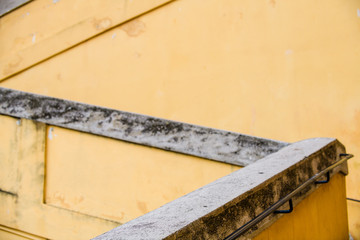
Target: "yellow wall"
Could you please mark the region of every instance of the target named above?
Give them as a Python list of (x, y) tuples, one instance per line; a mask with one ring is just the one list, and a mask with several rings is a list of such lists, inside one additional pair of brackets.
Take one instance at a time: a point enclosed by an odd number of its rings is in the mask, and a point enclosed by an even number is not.
[[(5, 192), (0, 192), (0, 225), (20, 230), (30, 235), (32, 234), (51, 239), (89, 239), (143, 214), (232, 172), (240, 168), (231, 165), (160, 150), (92, 135), (54, 127), (24, 119), (19, 120), (14, 118), (0, 115), (1, 134), (0, 139), (0, 165), (5, 171), (0, 171), (0, 189)], [(11, 234), (11, 232), (0, 229), (0, 237)]]
[[(266, 0), (255, 2), (250, 0), (206, 1), (175, 1), (159, 6), (169, 1), (93, 1), (93, 6), (81, 1), (61, 1), (37, 0), (0, 19), (1, 79), (0, 86), (68, 99), (139, 113), (291, 142), (312, 137), (337, 137), (355, 156), (360, 155), (359, 139), (360, 109), (360, 27), (360, 2), (355, 0), (305, 1)], [(97, 161), (101, 151), (90, 155), (80, 149), (71, 149), (74, 144), (89, 144), (94, 138), (85, 134), (69, 139), (69, 149), (61, 136), (72, 135), (66, 130), (54, 127), (54, 133), (61, 137), (49, 141), (48, 170), (59, 169), (67, 174), (65, 185), (55, 184), (49, 172), (46, 201), (55, 206), (65, 208), (69, 205), (90, 215), (109, 215), (106, 209), (103, 213), (90, 209), (93, 203), (84, 201), (79, 204), (80, 197), (66, 188), (66, 183), (77, 176), (75, 171), (65, 171), (72, 163), (84, 166), (87, 157), (95, 157), (88, 162)], [(124, 143), (117, 143), (99, 138), (95, 141), (118, 145), (127, 160), (134, 159), (140, 164), (145, 154), (149, 162), (161, 155), (160, 163), (175, 158), (179, 161), (187, 161), (192, 168), (208, 167), (211, 174), (192, 172), (200, 180), (182, 192), (173, 190), (172, 197), (154, 200), (156, 204), (133, 206), (135, 216), (173, 198), (232, 171), (233, 167), (191, 157), (151, 150), (148, 156), (146, 148), (130, 145), (123, 150)], [(360, 167), (360, 161), (355, 157), (350, 163), (350, 174), (347, 178), (347, 195), (360, 200), (359, 178), (356, 174)], [(349, 203), (350, 230), (355, 239), (360, 239), (360, 204)], [(120, 209), (114, 219), (121, 221), (122, 215)], [(109, 151), (110, 158), (117, 154), (118, 149)], [(62, 156), (54, 150), (66, 148)], [(75, 185), (75, 190), (85, 187)], [(99, 146), (100, 151), (109, 147)], [(85, 156), (77, 162), (78, 156)]]
[(45, 240), (45, 238), (38, 237), (38, 236), (26, 233), (17, 229), (13, 229), (8, 227), (2, 226), (0, 224), (0, 239), (9, 240)]
[(291, 214), (284, 214), (281, 218), (268, 228), (255, 237), (254, 240), (286, 240), (290, 239), (297, 240), (311, 240), (315, 239), (320, 240), (331, 240), (348, 239), (348, 231), (346, 205), (345, 178), (342, 174), (337, 174), (331, 178), (330, 182), (324, 185), (304, 199), (300, 204), (296, 206)]
[[(35, 235), (50, 239), (88, 239), (114, 227), (120, 225), (118, 223), (99, 218), (87, 216), (78, 212), (66, 210), (48, 205), (44, 203), (44, 191), (46, 188), (45, 173), (46, 163), (45, 158), (46, 126), (41, 123), (36, 123), (29, 120), (24, 120), (19, 121), (10, 117), (0, 116), (1, 133), (0, 138), (0, 143), (8, 143), (10, 147), (1, 145), (0, 150), (0, 155), (1, 167), (7, 171), (1, 171), (0, 178), (0, 185), (2, 190), (0, 193), (0, 225), (26, 233), (28, 236)], [(8, 170), (12, 171), (13, 178), (8, 178), (7, 174)], [(3, 230), (9, 234), (12, 233), (6, 229)]]
[(46, 181), (45, 200), (48, 205), (69, 209), (91, 215), (124, 223), (157, 208), (202, 186), (230, 173), (239, 167), (152, 148), (105, 138), (55, 127), (51, 127), (48, 131), (47, 144)]

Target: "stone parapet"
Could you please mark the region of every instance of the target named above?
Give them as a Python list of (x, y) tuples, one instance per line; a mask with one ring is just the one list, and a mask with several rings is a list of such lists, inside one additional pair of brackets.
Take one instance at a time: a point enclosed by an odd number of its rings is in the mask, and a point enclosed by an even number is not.
[[(294, 143), (248, 166), (215, 181), (201, 188), (136, 219), (112, 230), (96, 238), (96, 240), (123, 239), (222, 239), (258, 215), (295, 189), (304, 182), (339, 159), (340, 154), (345, 152), (344, 146), (334, 138), (315, 138)], [(245, 239), (255, 235), (278, 219), (279, 215), (271, 214), (240, 238)], [(314, 184), (304, 189), (292, 198), (295, 206), (304, 198), (316, 189), (318, 185)], [(347, 164), (345, 163), (331, 171), (330, 176), (340, 171), (347, 175)]]

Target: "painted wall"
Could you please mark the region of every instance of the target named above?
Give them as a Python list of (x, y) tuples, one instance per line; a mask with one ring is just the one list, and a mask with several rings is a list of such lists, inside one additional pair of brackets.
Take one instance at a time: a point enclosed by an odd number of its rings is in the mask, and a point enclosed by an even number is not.
[(1, 136), (0, 159), (1, 167), (7, 171), (0, 171), (0, 240), (4, 231), (9, 234), (11, 229), (16, 229), (26, 233), (50, 239), (89, 239), (156, 208), (219, 178), (226, 175), (239, 168), (231, 165), (192, 157), (101, 137), (50, 126), (23, 119), (19, 120), (11, 117), (0, 116)]
[[(355, 156), (360, 155), (358, 140), (360, 136), (360, 84), (358, 80), (360, 76), (360, 4), (357, 0), (306, 1), (296, 2), (277, 0), (254, 2), (249, 0), (207, 1), (99, 1), (65, 1), (39, 0), (30, 3), (0, 19), (0, 86), (11, 88), (154, 116), (291, 142), (312, 137), (337, 137), (355, 157), (350, 163), (350, 174), (347, 178), (347, 196), (360, 200), (359, 177), (360, 160)], [(181, 155), (142, 148), (132, 145), (82, 134), (76, 135), (69, 131), (49, 126), (43, 133), (47, 135), (45, 202), (59, 208), (71, 209), (117, 222), (126, 221), (217, 178), (233, 171), (234, 167)], [(177, 184), (184, 179), (184, 170), (174, 175), (173, 188), (161, 198), (149, 197), (153, 192), (145, 192), (140, 196), (129, 196), (129, 199), (153, 199), (155, 203), (136, 203), (132, 204), (133, 215), (125, 216), (120, 209), (116, 216), (108, 216), (114, 202), (97, 210), (98, 203), (113, 197), (114, 192), (104, 191), (104, 186), (110, 184), (120, 185), (124, 192), (135, 188), (119, 180), (107, 180), (104, 173), (89, 175), (94, 166), (86, 163), (98, 161), (104, 152), (113, 160), (118, 156), (133, 164), (130, 168), (141, 167), (161, 173), (155, 184), (161, 183), (161, 174), (169, 174), (167, 169), (152, 169), (147, 161), (158, 161), (152, 164), (166, 164), (175, 169), (186, 166), (192, 173), (186, 179), (200, 179), (186, 184), (186, 189), (176, 189)], [(350, 231), (355, 239), (360, 239), (360, 203), (348, 202)], [(92, 187), (86, 184), (92, 176), (102, 179), (94, 193), (88, 192)], [(152, 185), (146, 175), (136, 184), (148, 186)], [(69, 169), (86, 166), (80, 173)], [(92, 200), (94, 196), (101, 196), (97, 203)], [(81, 189), (87, 193), (83, 196), (77, 194)], [(173, 163), (169, 164), (169, 159), (175, 159)], [(113, 162), (114, 166), (121, 167), (118, 163)], [(120, 202), (120, 196), (113, 199)], [(149, 166), (143, 165), (144, 160)]]
[(348, 230), (346, 208), (345, 178), (342, 174), (338, 174), (333, 176), (328, 184), (322, 186), (316, 191), (306, 198), (298, 205), (294, 208), (292, 214), (285, 214), (278, 220), (268, 228), (252, 239), (257, 240), (286, 240), (291, 239), (295, 240), (328, 239), (348, 239)]

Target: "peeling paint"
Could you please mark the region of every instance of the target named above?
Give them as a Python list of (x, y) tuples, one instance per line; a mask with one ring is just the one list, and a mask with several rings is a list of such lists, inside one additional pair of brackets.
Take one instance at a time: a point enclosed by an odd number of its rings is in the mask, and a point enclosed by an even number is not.
[(32, 43), (35, 43), (36, 39), (36, 34), (34, 32), (32, 35)]
[(55, 4), (61, 0), (53, 0), (54, 5)]
[(57, 134), (54, 133), (54, 128), (52, 127), (50, 127), (48, 132), (48, 136), (49, 140), (53, 140), (54, 137), (57, 137)]
[(51, 141), (53, 138), (53, 133), (52, 135), (53, 129), (53, 128), (52, 126), (49, 130), (48, 137)]
[(21, 126), (21, 119), (19, 119), (16, 121), (16, 125)]
[(112, 40), (113, 39), (116, 37), (116, 33), (115, 32), (112, 36)]
[(103, 30), (108, 28), (112, 26), (112, 20), (109, 18), (105, 18), (101, 19), (94, 19), (93, 21), (93, 25), (96, 30)]
[(360, 19), (360, 9), (357, 9), (357, 15)]
[(130, 37), (136, 37), (140, 35), (145, 32), (146, 28), (146, 27), (145, 23), (139, 20), (140, 19), (136, 19), (124, 24), (121, 28), (122, 30), (126, 32), (126, 34)]

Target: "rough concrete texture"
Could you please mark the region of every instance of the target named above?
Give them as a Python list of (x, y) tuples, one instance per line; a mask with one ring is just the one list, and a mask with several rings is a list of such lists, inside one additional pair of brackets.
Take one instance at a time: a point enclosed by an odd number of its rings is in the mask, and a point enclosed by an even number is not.
[(225, 131), (209, 128), (178, 122), (137, 114), (115, 110), (81, 103), (27, 93), (15, 90), (0, 88), (0, 114), (8, 115), (21, 118), (26, 118), (53, 125), (81, 131), (163, 149), (233, 164), (236, 165), (245, 166), (274, 152), (288, 145), (288, 143), (255, 137), (232, 132)]
[[(308, 179), (339, 159), (339, 154), (345, 152), (344, 148), (336, 139), (324, 138), (316, 138), (294, 143), (250, 165), (194, 191), (151, 212), (95, 238), (97, 240), (125, 239), (222, 239), (227, 236), (293, 190)], [(260, 231), (263, 227), (276, 220), (279, 216), (274, 214), (269, 216), (248, 232), (241, 238), (246, 238), (255, 233)], [(306, 195), (311, 193), (316, 188), (315, 184), (305, 189), (293, 198), (294, 205), (298, 204)], [(345, 168), (335, 168), (331, 174), (344, 169)]]
[(15, 10), (17, 8), (31, 1), (32, 0), (1, 0), (0, 3), (0, 17), (11, 11)]

